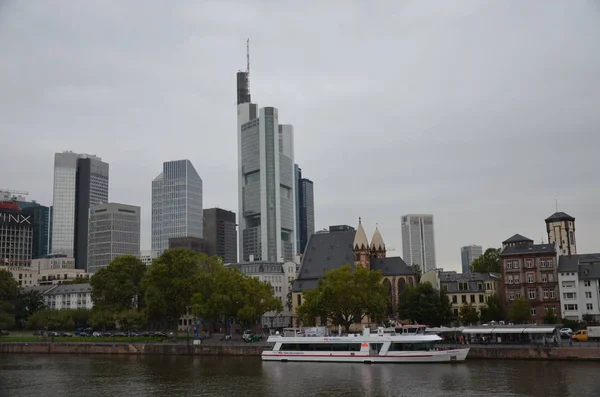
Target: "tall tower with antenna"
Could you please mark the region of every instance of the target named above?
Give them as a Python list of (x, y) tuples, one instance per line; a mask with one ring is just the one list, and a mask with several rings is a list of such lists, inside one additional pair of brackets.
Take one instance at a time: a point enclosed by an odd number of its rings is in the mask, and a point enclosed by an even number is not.
[(245, 71), (237, 71), (237, 104), (250, 103), (251, 99), (249, 83), (250, 62), (249, 45), (249, 40), (248, 38), (246, 43), (247, 61), (247, 66)]

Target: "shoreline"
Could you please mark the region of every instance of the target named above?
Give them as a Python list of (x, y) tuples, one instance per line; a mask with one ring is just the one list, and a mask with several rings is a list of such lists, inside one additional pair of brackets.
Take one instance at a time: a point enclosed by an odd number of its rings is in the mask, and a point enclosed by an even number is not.
[[(250, 356), (259, 357), (262, 351), (266, 348), (266, 344), (245, 344), (211, 343), (196, 345), (181, 343), (148, 343), (106, 342), (102, 343), (94, 342), (0, 342), (0, 355), (9, 354), (87, 354), (150, 355), (181, 355), (204, 356)], [(567, 361), (600, 361), (600, 347), (537, 347), (533, 346), (511, 347), (471, 347), (467, 360), (487, 359), (492, 360), (518, 360)]]

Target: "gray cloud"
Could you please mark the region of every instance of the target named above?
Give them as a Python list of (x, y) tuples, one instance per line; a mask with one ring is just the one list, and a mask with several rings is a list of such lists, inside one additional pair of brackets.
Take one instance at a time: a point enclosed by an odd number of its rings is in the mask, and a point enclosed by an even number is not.
[(496, 245), (517, 231), (539, 241), (544, 230), (543, 219), (553, 212), (556, 197), (561, 209), (577, 218), (579, 251), (599, 251), (593, 237), (600, 224), (595, 156), (599, 145), (600, 55), (598, 48), (600, 7), (594, 2), (527, 1), (397, 2), (311, 2), (273, 1), (85, 2), (8, 2), (0, 4), (0, 50), (5, 61), (0, 64), (0, 127), (4, 148), (0, 163), (3, 187), (26, 189), (42, 203), (51, 204), (53, 152), (68, 150), (95, 153), (111, 163), (111, 200), (143, 206), (144, 247), (149, 247), (150, 183), (166, 160), (190, 158), (205, 182), (205, 205), (237, 210), (235, 72), (245, 67), (245, 37), (252, 37), (251, 88), (255, 102), (280, 108), (281, 121), (295, 126), (296, 158), (306, 176), (314, 180), (316, 191), (316, 224), (320, 228), (339, 223), (354, 224), (361, 215), (370, 234), (378, 222), (387, 244), (401, 254), (400, 215), (411, 212), (434, 213), (438, 263), (445, 268), (458, 268), (461, 244)]

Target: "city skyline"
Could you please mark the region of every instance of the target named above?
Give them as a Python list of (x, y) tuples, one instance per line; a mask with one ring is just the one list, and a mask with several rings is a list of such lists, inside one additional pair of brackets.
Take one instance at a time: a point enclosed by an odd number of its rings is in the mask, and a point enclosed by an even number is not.
[[(10, 23), (1, 26), (5, 40), (0, 46), (15, 62), (6, 66), (0, 80), (7, 95), (0, 106), (0, 129), (20, 139), (7, 141), (0, 166), (13, 171), (6, 174), (3, 185), (30, 191), (29, 197), (48, 207), (52, 204), (52, 154), (66, 150), (96, 153), (111, 165), (111, 200), (142, 206), (142, 249), (150, 249), (150, 184), (162, 162), (175, 158), (190, 158), (204, 179), (204, 206), (238, 211), (233, 74), (244, 61), (246, 37), (252, 38), (252, 99), (258, 103), (276, 105), (297, 130), (294, 157), (317, 187), (315, 194), (315, 230), (350, 223), (361, 215), (370, 231), (378, 223), (388, 246), (401, 255), (401, 214), (427, 212), (435, 215), (437, 265), (446, 268), (460, 270), (459, 247), (472, 240), (485, 248), (498, 247), (506, 237), (518, 232), (537, 241), (547, 234), (543, 220), (557, 208), (577, 217), (577, 252), (591, 252), (595, 250), (593, 237), (600, 226), (600, 212), (593, 199), (599, 195), (592, 170), (599, 116), (590, 104), (600, 102), (600, 85), (596, 76), (600, 60), (591, 38), (600, 34), (592, 5), (581, 3), (538, 6), (528, 3), (465, 4), (433, 8), (425, 3), (409, 4), (398, 13), (385, 13), (385, 6), (368, 8), (356, 4), (340, 9), (333, 4), (321, 4), (316, 14), (286, 13), (285, 5), (247, 4), (235, 8), (190, 3), (147, 5), (132, 37), (126, 18), (105, 23), (111, 15), (135, 15), (135, 10), (119, 4), (108, 10), (88, 2), (75, 10), (59, 3), (52, 8), (11, 2), (2, 9)], [(351, 30), (330, 31), (330, 18), (342, 18), (349, 26), (362, 24), (366, 29), (358, 36)], [(549, 158), (556, 152), (567, 167), (552, 164)], [(217, 23), (210, 17), (217, 11), (223, 18)], [(60, 51), (44, 51), (60, 42)], [(74, 33), (63, 37), (61, 26)], [(234, 16), (255, 15), (255, 21)], [(283, 40), (276, 33), (289, 28)], [(368, 13), (377, 23), (359, 16)], [(388, 44), (393, 43), (399, 51), (389, 51)], [(33, 29), (23, 34), (23, 23)], [(286, 17), (274, 18), (265, 11)], [(207, 59), (207, 51), (218, 55)]]

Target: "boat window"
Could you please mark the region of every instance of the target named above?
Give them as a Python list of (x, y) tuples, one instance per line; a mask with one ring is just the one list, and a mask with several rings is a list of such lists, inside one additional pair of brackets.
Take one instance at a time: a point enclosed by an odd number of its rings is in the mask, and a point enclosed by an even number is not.
[(388, 351), (426, 351), (431, 350), (435, 347), (433, 342), (427, 342), (425, 343), (392, 343)]
[(360, 343), (353, 343), (349, 344), (339, 343), (317, 344), (305, 344), (283, 343), (280, 349), (282, 351), (356, 351), (360, 351), (361, 345)]

